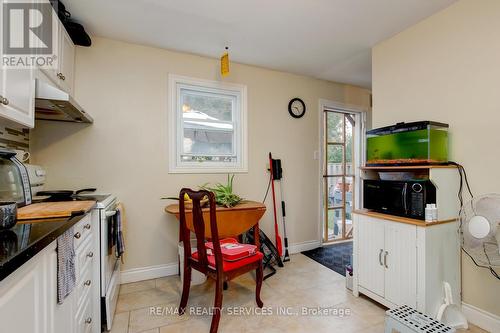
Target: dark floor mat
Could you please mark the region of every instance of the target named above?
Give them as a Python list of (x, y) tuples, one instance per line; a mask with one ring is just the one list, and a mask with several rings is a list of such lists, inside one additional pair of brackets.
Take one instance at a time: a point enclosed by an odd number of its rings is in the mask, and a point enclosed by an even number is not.
[(345, 265), (352, 265), (351, 261), (352, 259), (353, 245), (352, 241), (350, 241), (326, 246), (307, 251), (301, 253), (305, 255), (319, 263), (323, 265), (344, 276), (345, 276)]

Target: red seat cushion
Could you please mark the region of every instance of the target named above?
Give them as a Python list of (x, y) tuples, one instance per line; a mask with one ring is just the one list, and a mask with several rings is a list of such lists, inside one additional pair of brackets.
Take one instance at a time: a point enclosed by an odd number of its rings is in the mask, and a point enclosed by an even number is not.
[[(223, 271), (226, 272), (234, 270), (239, 268), (256, 262), (263, 259), (263, 254), (258, 250), (254, 255), (241, 259), (234, 261), (227, 261), (223, 260)], [(210, 268), (215, 269), (215, 256), (207, 253), (207, 257), (208, 263)], [(198, 251), (192, 253), (191, 257), (198, 262)]]

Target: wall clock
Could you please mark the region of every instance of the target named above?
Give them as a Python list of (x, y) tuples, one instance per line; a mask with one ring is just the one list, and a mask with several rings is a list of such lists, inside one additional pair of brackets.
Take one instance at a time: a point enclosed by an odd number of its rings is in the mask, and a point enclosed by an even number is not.
[(296, 118), (300, 118), (303, 117), (306, 111), (306, 107), (304, 101), (299, 98), (295, 98), (291, 99), (288, 105), (288, 111), (292, 117)]

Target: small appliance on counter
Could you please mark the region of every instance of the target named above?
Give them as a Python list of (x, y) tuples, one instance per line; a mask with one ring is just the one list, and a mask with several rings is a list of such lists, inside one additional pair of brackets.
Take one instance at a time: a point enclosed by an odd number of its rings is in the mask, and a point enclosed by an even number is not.
[(0, 201), (12, 201), (16, 202), (18, 207), (20, 207), (31, 204), (32, 200), (32, 194), (27, 170), (24, 164), (19, 161), (16, 157), (16, 151), (0, 148)]
[(430, 180), (409, 180), (403, 181), (383, 180), (365, 179), (363, 182), (363, 196), (364, 208), (387, 214), (425, 220), (425, 209), (427, 204), (431, 204), (436, 202), (436, 188)]
[(0, 202), (0, 230), (10, 229), (12, 227), (17, 223), (17, 203), (12, 201), (13, 202)]
[(366, 143), (367, 148), (366, 159), (366, 166), (397, 165), (405, 165), (444, 164), (448, 163), (448, 124), (429, 121), (419, 121), (421, 122), (403, 123), (367, 131), (366, 134), (367, 138)]

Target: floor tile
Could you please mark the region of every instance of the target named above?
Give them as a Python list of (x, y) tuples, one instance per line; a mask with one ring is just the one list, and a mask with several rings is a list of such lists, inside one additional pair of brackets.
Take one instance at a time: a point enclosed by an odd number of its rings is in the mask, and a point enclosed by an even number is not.
[(128, 293), (142, 291), (155, 288), (155, 282), (156, 282), (153, 278), (152, 280), (148, 280), (130, 283), (120, 285), (120, 294), (126, 294)]
[(159, 328), (155, 328), (150, 330), (139, 332), (142, 333), (159, 333)]
[(171, 301), (177, 301), (179, 298), (179, 294), (171, 292), (167, 292), (157, 289), (148, 289), (143, 291), (137, 291), (119, 295), (117, 306), (117, 313), (125, 311), (129, 311), (146, 307), (160, 304), (165, 303)]
[(180, 316), (176, 310), (178, 307), (178, 303), (164, 303), (139, 309), (134, 310), (130, 312), (129, 329), (129, 333), (137, 333), (183, 321), (190, 319), (187, 314)]
[(123, 312), (121, 313), (116, 313), (113, 320), (113, 324), (110, 333), (127, 333), (128, 331), (129, 321), (129, 317), (130, 313), (128, 312)]
[[(293, 255), (284, 268), (279, 268), (275, 275), (264, 281), (261, 292), (264, 308), (259, 310), (255, 301), (255, 275), (251, 273), (243, 275), (229, 282), (229, 288), (223, 292), (223, 311), (219, 327), (219, 333), (250, 332), (305, 332), (382, 333), (384, 329), (384, 321), (386, 308), (364, 296), (354, 297), (351, 292), (345, 288), (345, 278), (339, 274), (302, 255)], [(205, 311), (213, 306), (216, 286), (212, 280), (191, 287), (187, 311), (184, 315), (180, 316), (175, 312), (179, 304), (181, 293), (181, 284), (179, 276), (171, 276), (122, 286), (113, 333), (127, 332), (123, 327), (128, 323), (128, 333), (151, 332), (159, 333), (180, 332), (208, 332), (211, 324), (212, 316)], [(485, 332), (472, 326), (468, 333), (483, 333)], [(154, 309), (170, 309), (168, 313), (159, 313)]]

